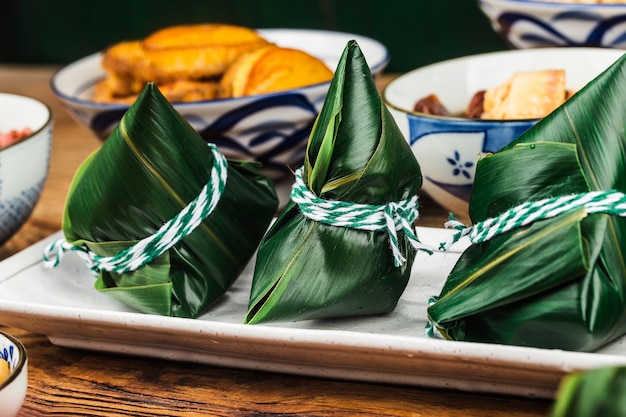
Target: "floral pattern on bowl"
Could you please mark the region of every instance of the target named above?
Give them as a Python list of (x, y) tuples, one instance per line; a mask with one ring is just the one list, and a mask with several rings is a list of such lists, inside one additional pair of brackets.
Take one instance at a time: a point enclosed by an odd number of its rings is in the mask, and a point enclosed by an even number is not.
[(16, 369), (20, 360), (20, 354), (15, 343), (7, 338), (0, 338), (0, 358), (7, 362), (11, 371)]
[(26, 394), (28, 378), (28, 362), (26, 350), (20, 341), (10, 334), (0, 331), (0, 358), (8, 362), (11, 373), (9, 377), (4, 382), (0, 383), (0, 417), (13, 417), (17, 415), (20, 410)]
[(418, 116), (414, 117), (408, 115), (409, 134), (408, 139), (414, 154), (420, 163), (424, 176), (423, 189), (437, 201), (455, 201), (459, 207), (456, 213), (464, 213), (471, 194), (477, 160), (485, 154), (496, 152), (508, 143), (511, 139), (520, 135), (537, 121), (522, 121), (503, 124), (490, 121), (447, 120), (442, 118), (433, 118), (426, 120)]

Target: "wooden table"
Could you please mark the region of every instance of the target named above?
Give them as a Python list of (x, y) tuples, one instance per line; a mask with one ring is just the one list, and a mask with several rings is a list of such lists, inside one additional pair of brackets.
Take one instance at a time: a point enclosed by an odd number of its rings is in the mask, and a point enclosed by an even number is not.
[[(543, 400), (409, 387), (338, 381), (164, 361), (69, 349), (52, 345), (45, 336), (1, 326), (5, 330), (20, 338), (27, 348), (29, 356), (29, 390), (20, 416), (66, 415), (101, 416), (272, 416), (277, 415), (300, 416), (428, 416), (442, 417), (503, 416), (512, 417), (545, 416), (552, 402)], [(40, 99), (51, 107), (55, 118), (53, 151), (49, 176), (40, 200), (28, 222), (12, 239), (0, 247), (0, 260), (18, 252), (60, 229), (65, 197), (75, 171), (86, 156), (99, 147), (100, 143), (89, 131), (70, 118), (51, 92), (49, 81), (56, 68), (51, 67), (0, 66), (0, 91), (24, 94)], [(441, 226), (447, 217), (446, 212), (427, 198), (422, 199), (420, 225)]]

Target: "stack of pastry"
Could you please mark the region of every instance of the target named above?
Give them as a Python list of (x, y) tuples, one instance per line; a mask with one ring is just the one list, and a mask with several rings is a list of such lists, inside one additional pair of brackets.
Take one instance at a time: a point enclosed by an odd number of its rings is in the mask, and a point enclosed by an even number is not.
[(170, 102), (179, 102), (238, 97), (246, 95), (268, 93), (328, 81), (332, 78), (332, 71), (320, 60), (300, 50), (280, 47), (269, 42), (254, 30), (238, 26), (218, 24), (197, 24), (168, 27), (153, 33), (142, 40), (122, 41), (106, 49), (103, 54), (102, 66), (106, 73), (105, 78), (96, 85), (93, 100), (100, 102), (132, 103), (147, 82), (154, 82)]

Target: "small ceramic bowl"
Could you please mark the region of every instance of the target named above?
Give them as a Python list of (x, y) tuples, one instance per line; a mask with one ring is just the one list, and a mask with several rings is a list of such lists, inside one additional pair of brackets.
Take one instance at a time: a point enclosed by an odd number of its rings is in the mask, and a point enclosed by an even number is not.
[(8, 362), (10, 370), (9, 378), (0, 383), (0, 417), (13, 417), (17, 415), (22, 406), (27, 391), (28, 375), (28, 362), (26, 349), (18, 339), (6, 332), (0, 331), (0, 358)]
[(20, 131), (26, 128), (32, 130), (30, 134), (11, 144), (0, 148), (0, 245), (10, 238), (23, 224), (27, 220), (39, 198), (47, 177), (51, 152), (53, 121), (51, 111), (47, 105), (33, 98), (11, 94), (0, 93), (0, 132), (5, 134), (13, 130)]
[(433, 93), (437, 95), (442, 103), (454, 114), (463, 114), (475, 92), (500, 85), (510, 78), (515, 72), (551, 69), (564, 69), (566, 74), (566, 88), (570, 91), (577, 91), (617, 60), (625, 52), (617, 49), (589, 48), (540, 48), (489, 53), (454, 59), (433, 64), (408, 72), (391, 81), (384, 90), (383, 97), (398, 125), (408, 141), (421, 167), (423, 176), (423, 189), (439, 204), (460, 218), (468, 219), (468, 203), (472, 188), (476, 163), (481, 155), (497, 151), (537, 123), (538, 119), (528, 120), (481, 120), (458, 117), (438, 117), (412, 111), (416, 101)]
[(553, 47), (560, 46), (626, 48), (626, 4), (556, 2), (547, 0), (478, 0), (478, 4), (483, 12), (489, 19), (494, 30), (511, 46), (517, 48)]
[[(207, 142), (215, 143), (227, 158), (261, 161), (263, 171), (272, 178), (277, 179), (289, 174), (302, 164), (305, 148), (312, 125), (323, 104), (330, 83), (326, 82), (306, 87), (289, 90), (283, 92), (230, 99), (213, 100), (174, 104), (175, 108), (182, 114)], [(64, 67), (53, 76), (50, 87), (71, 115), (80, 123), (88, 127), (98, 138), (105, 140), (129, 106), (125, 105), (94, 103), (91, 99), (94, 84), (105, 75), (100, 65), (101, 53), (96, 53)], [(348, 41), (353, 39), (357, 41), (370, 67), (372, 74), (377, 75), (384, 69), (390, 59), (387, 48), (376, 40), (355, 34), (316, 30), (278, 29), (259, 29), (259, 33), (268, 40), (279, 45), (303, 50), (323, 60), (330, 69), (334, 70)]]

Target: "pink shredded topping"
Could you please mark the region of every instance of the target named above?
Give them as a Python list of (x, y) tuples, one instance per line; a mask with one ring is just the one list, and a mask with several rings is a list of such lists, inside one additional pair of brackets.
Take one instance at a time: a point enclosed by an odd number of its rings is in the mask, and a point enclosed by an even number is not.
[(6, 133), (0, 132), (0, 148), (8, 146), (16, 142), (22, 138), (31, 134), (33, 130), (27, 127), (20, 130), (13, 129)]

